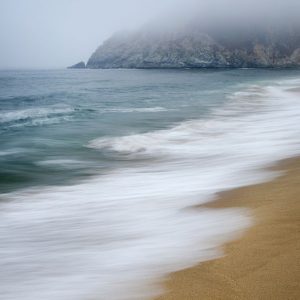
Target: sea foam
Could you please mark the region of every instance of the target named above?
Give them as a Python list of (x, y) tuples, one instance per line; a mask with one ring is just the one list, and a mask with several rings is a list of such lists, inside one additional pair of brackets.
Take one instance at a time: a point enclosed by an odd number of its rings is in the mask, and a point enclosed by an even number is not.
[(161, 291), (156, 282), (167, 274), (222, 254), (218, 246), (233, 238), (251, 223), (249, 212), (243, 209), (227, 209), (213, 210), (205, 208), (190, 209), (190, 207), (212, 201), (218, 192), (271, 179), (278, 174), (261, 169), (277, 160), (299, 154), (300, 118), (300, 104), (298, 94), (287, 91), (290, 86), (297, 86), (300, 82), (281, 81), (275, 85), (253, 86), (231, 95), (227, 105), (214, 111), (210, 118), (187, 121), (168, 129), (114, 138), (103, 138), (92, 140), (87, 146), (102, 151), (111, 151), (130, 158), (146, 158), (143, 164), (132, 164), (130, 168), (116, 169), (74, 185), (58, 187), (33, 188), (1, 196), (10, 201), (2, 203), (0, 229), (0, 264), (1, 298), (9, 300), (50, 299), (63, 300), (102, 299), (121, 300), (148, 299)]
[(62, 120), (66, 120), (70, 119), (71, 114), (75, 111), (72, 107), (53, 105), (54, 106), (46, 107), (30, 108), (11, 111), (2, 112), (0, 116), (0, 124), (10, 127), (34, 126), (38, 125), (47, 124), (52, 124), (61, 122)]

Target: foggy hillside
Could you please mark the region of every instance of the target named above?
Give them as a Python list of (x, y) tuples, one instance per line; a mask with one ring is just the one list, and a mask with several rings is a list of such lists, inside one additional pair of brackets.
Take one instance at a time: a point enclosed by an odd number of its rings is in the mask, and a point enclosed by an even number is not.
[(209, 5), (201, 5), (196, 1), (192, 1), (186, 6), (180, 6), (168, 16), (149, 23), (138, 30), (129, 32), (119, 32), (103, 43), (92, 55), (87, 64), (87, 68), (196, 68), (209, 67), (213, 68), (224, 67), (296, 67), (300, 65), (300, 30), (298, 14), (299, 4), (293, 1), (265, 1), (262, 5), (257, 1), (245, 1), (242, 5), (233, 0), (215, 0)]

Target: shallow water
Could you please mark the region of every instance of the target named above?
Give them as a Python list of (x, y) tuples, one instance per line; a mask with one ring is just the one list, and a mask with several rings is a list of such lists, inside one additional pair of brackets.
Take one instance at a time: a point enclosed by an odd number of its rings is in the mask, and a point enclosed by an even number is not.
[(214, 211), (206, 209), (192, 210), (185, 208), (212, 200), (217, 192), (270, 179), (277, 175), (260, 169), (278, 160), (300, 154), (300, 95), (289, 90), (300, 85), (300, 71), (264, 70), (176, 70), (62, 70), (58, 71), (0, 71), (0, 78), (0, 266), (0, 297), (7, 300), (60, 299), (144, 299), (160, 291), (153, 285), (164, 275), (220, 254), (217, 247), (251, 223), (247, 210), (231, 209)]

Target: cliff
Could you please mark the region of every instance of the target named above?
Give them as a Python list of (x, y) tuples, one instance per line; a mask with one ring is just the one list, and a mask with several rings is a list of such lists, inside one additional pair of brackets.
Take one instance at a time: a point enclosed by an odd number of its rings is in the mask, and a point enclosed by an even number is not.
[(239, 28), (233, 27), (222, 30), (218, 29), (193, 26), (176, 31), (142, 30), (134, 32), (120, 33), (116, 34), (102, 44), (92, 55), (88, 61), (87, 68), (219, 68), (230, 67), (234, 68), (249, 67), (300, 67), (300, 31), (297, 27), (287, 26), (283, 28), (276, 29), (267, 27), (263, 28)]

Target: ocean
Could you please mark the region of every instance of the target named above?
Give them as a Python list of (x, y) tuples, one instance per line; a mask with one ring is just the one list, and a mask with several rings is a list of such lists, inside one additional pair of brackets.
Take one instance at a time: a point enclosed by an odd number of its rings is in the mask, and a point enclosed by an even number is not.
[(150, 299), (161, 292), (160, 280), (170, 273), (222, 255), (219, 245), (234, 238), (252, 223), (251, 212), (243, 208), (212, 210), (200, 205), (214, 200), (219, 192), (272, 179), (280, 174), (265, 168), (280, 160), (300, 154), (300, 70), (285, 70), (230, 69), (226, 70), (20, 70), (0, 71), (0, 300), (89, 300), (93, 299), (126, 300)]

